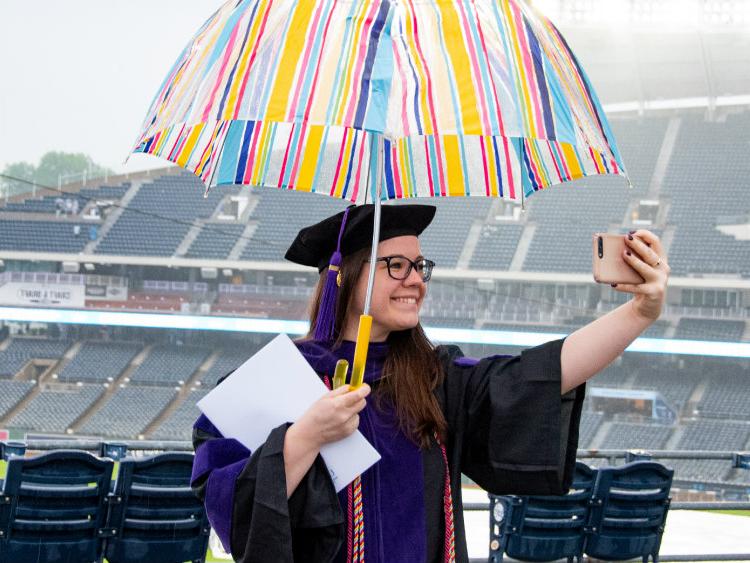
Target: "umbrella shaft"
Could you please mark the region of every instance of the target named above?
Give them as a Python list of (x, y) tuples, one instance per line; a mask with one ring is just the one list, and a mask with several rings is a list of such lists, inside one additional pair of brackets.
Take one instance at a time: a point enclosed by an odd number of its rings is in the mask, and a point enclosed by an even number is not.
[(368, 275), (368, 282), (364, 308), (364, 314), (369, 316), (370, 310), (371, 299), (374, 283), (374, 277), (377, 261), (377, 248), (379, 239), (380, 221), (380, 202), (377, 198), (374, 208), (374, 216), (373, 239), (370, 257), (370, 267)]
[(377, 248), (379, 241), (381, 206), (381, 186), (383, 174), (383, 141), (382, 137), (377, 137), (377, 159), (375, 185), (374, 207), (373, 230), (373, 234), (370, 258), (370, 265), (366, 295), (363, 314), (369, 316), (371, 299), (374, 282), (374, 278), (377, 255)]

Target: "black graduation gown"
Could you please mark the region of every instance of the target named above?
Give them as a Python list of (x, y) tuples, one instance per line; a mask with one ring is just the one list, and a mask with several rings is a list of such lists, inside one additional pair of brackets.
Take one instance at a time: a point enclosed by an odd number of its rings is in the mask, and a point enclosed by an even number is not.
[[(468, 562), (461, 498), (461, 476), (462, 472), (486, 490), (496, 494), (564, 494), (572, 483), (584, 386), (560, 396), (560, 355), (563, 339), (529, 349), (514, 357), (493, 356), (479, 360), (464, 358), (457, 346), (440, 346), (435, 348), (446, 375), (436, 394), (445, 415), (449, 431), (445, 445), (451, 486), (455, 528), (456, 561)], [(193, 489), (205, 501), (211, 523), (238, 562), (338, 561), (344, 556), (346, 513), (334, 488), (320, 455), (289, 500), (286, 496), (283, 455), (283, 442), (288, 423), (273, 430), (264, 445), (252, 454), (234, 440), (227, 440), (202, 416), (195, 425), (193, 436), (196, 458), (193, 474)], [(391, 531), (416, 522), (424, 537), (396, 541), (398, 534), (366, 530), (366, 561), (415, 561), (439, 562), (444, 560), (445, 520), (444, 516), (445, 464), (438, 444), (421, 451), (420, 479), (409, 479), (409, 486), (421, 487), (419, 497), (425, 506), (414, 507), (414, 514), (405, 513), (402, 504), (398, 510), (381, 508), (366, 515), (365, 523), (392, 522)], [(375, 449), (384, 448), (382, 440)]]

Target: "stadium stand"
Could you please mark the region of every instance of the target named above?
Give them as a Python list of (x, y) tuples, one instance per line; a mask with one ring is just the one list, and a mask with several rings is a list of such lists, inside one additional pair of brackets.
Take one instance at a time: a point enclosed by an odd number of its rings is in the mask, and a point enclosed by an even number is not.
[[(152, 182), (143, 184), (117, 221), (97, 246), (96, 254), (163, 256), (172, 256), (196, 219), (209, 218), (223, 198), (230, 193), (236, 193), (237, 189), (211, 190), (205, 199), (201, 182), (193, 176), (183, 173), (178, 175), (170, 175), (159, 177)], [(150, 215), (157, 215), (163, 219), (156, 221), (152, 217), (145, 219)]]
[(175, 388), (126, 386), (117, 390), (79, 429), (79, 433), (86, 435), (108, 436), (122, 438), (136, 438), (146, 427), (169, 403), (176, 395)]
[(95, 342), (85, 342), (70, 362), (64, 366), (58, 377), (58, 381), (67, 383), (86, 382), (102, 382), (114, 380), (123, 372), (133, 358), (142, 347), (141, 344), (113, 342), (109, 343)]
[(673, 427), (651, 424), (623, 423), (616, 423), (612, 424), (601, 445), (602, 448), (611, 449), (663, 449), (673, 430)]
[(647, 119), (611, 119), (611, 126), (617, 140), (619, 149), (623, 157), (628, 173), (635, 188), (648, 188), (651, 181), (664, 138), (668, 122), (667, 118), (651, 116)]
[(259, 221), (258, 227), (245, 247), (241, 256), (241, 260), (272, 261), (281, 261), (288, 246), (301, 227), (315, 222), (344, 209), (348, 203), (318, 194), (296, 193), (291, 196), (295, 198), (294, 205), (290, 205), (290, 194), (286, 194), (279, 190), (263, 188), (251, 191), (260, 199), (250, 218)]
[(0, 250), (66, 253), (80, 253), (88, 241), (86, 231), (88, 225), (66, 220), (55, 221), (35, 220), (12, 220), (2, 219), (0, 223)]
[(226, 350), (228, 349), (223, 349), (210, 368), (200, 376), (201, 386), (211, 389), (217, 384), (218, 380), (237, 368), (256, 352), (262, 346), (253, 344), (249, 340), (247, 344), (243, 343), (242, 348)]
[(443, 268), (455, 268), (460, 257), (465, 248), (465, 244), (471, 228), (475, 221), (483, 221), (489, 212), (492, 201), (481, 197), (471, 198), (440, 198), (432, 199), (426, 203), (436, 206), (437, 210), (434, 220), (420, 237), (421, 248), (424, 255), (435, 261), (437, 266)]
[(237, 242), (242, 233), (245, 228), (244, 224), (223, 223), (211, 223), (204, 225), (198, 237), (194, 240), (186, 254), (187, 257), (204, 258), (226, 259), (229, 253)]
[(623, 388), (627, 387), (627, 382), (634, 367), (634, 362), (629, 358), (623, 356), (623, 359), (611, 364), (595, 376), (590, 382), (590, 387), (606, 387), (610, 388), (614, 387)]
[(723, 373), (716, 373), (712, 383), (707, 388), (697, 407), (702, 417), (728, 419), (750, 419), (750, 371), (744, 373), (727, 371)]
[(17, 414), (8, 422), (8, 426), (15, 428), (43, 432), (65, 433), (78, 418), (92, 406), (105, 389), (100, 385), (81, 385), (71, 386), (54, 384), (45, 387), (39, 394), (33, 397), (23, 410)]
[(589, 411), (583, 411), (581, 418), (581, 422), (579, 430), (579, 447), (584, 449), (591, 447), (591, 442), (599, 428), (600, 424), (604, 419), (604, 414), (602, 413)]
[(28, 394), (35, 385), (33, 381), (0, 381), (0, 419), (4, 418), (13, 407)]
[(745, 321), (740, 321), (720, 320), (691, 318), (681, 317), (678, 322), (675, 334), (675, 338), (708, 340), (727, 341), (740, 341), (745, 331)]
[(747, 197), (747, 185), (737, 178), (747, 178), (750, 173), (750, 162), (747, 158), (747, 129), (742, 116), (728, 115), (725, 122), (711, 122), (704, 120), (702, 115), (687, 115), (681, 116), (681, 127), (662, 188), (662, 194), (670, 199), (668, 223), (676, 227), (674, 241), (670, 249), (670, 260), (672, 275), (717, 274), (735, 274), (745, 277), (750, 276), (750, 245), (717, 230), (717, 222), (723, 217), (747, 216), (750, 211), (750, 201)]
[(632, 195), (621, 178), (605, 177), (580, 179), (572, 184), (552, 187), (548, 193), (537, 194), (528, 201), (529, 221), (537, 222), (537, 228), (528, 251), (523, 267), (523, 271), (560, 272), (591, 272), (591, 237), (593, 232), (609, 232), (611, 224), (621, 225), (624, 219), (628, 203)]
[(192, 426), (199, 416), (200, 411), (196, 405), (211, 389), (197, 389), (191, 390), (187, 396), (167, 418), (153, 431), (149, 437), (150, 439), (173, 440), (191, 440)]
[(522, 224), (485, 224), (482, 228), (479, 239), (470, 263), (472, 269), (508, 270), (510, 266), (524, 228)]
[(0, 211), (22, 213), (55, 213), (60, 210), (64, 209), (65, 200), (76, 200), (78, 203), (78, 209), (83, 210), (87, 203), (92, 200), (120, 200), (131, 185), (129, 181), (116, 186), (110, 186), (104, 185), (94, 188), (85, 188), (76, 193), (50, 195), (37, 199), (32, 197), (20, 202), (9, 203), (2, 207)]
[(0, 351), (0, 378), (13, 378), (31, 359), (59, 359), (64, 354), (70, 343), (66, 341), (62, 341), (32, 338), (13, 338), (6, 349)]
[(154, 347), (143, 362), (133, 373), (130, 377), (130, 383), (153, 385), (176, 385), (189, 379), (208, 355), (209, 350), (184, 346), (159, 345)]
[(692, 370), (688, 368), (674, 372), (669, 366), (660, 366), (656, 369), (638, 369), (632, 386), (637, 389), (659, 391), (662, 395), (677, 411), (681, 411), (686, 405), (697, 385), (702, 378)]
[[(699, 420), (686, 423), (684, 431), (676, 449), (687, 450), (705, 450), (712, 451), (731, 450), (735, 451), (740, 450), (746, 445), (750, 436), (750, 425), (736, 422), (703, 420)], [(671, 465), (675, 466), (676, 479), (697, 481), (720, 482), (725, 479), (730, 470), (730, 462), (717, 460), (675, 460)]]
[(670, 326), (670, 321), (657, 321), (647, 328), (642, 334), (643, 337), (652, 338), (664, 338), (668, 329)]
[(447, 311), (442, 315), (435, 316), (423, 315), (422, 318), (422, 323), (426, 326), (444, 327), (453, 328), (463, 328), (470, 329), (475, 328), (475, 321), (466, 317), (466, 314), (460, 311)]

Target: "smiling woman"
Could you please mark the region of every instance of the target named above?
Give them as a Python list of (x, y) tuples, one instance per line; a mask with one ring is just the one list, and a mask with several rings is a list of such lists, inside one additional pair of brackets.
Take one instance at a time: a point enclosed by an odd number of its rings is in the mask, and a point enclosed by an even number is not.
[[(493, 494), (563, 494), (571, 485), (585, 381), (608, 364), (659, 315), (669, 267), (657, 238), (646, 230), (633, 233), (626, 243), (628, 258), (641, 273), (645, 283), (620, 289), (636, 294), (636, 298), (567, 337), (526, 350), (516, 357), (494, 356), (478, 360), (465, 358), (457, 346), (435, 346), (427, 339), (418, 319), (434, 264), (422, 255), (418, 237), (433, 219), (435, 207), (420, 205), (385, 205), (382, 209), (380, 240), (375, 261), (369, 262), (374, 210), (371, 205), (354, 207), (300, 231), (285, 256), (290, 261), (317, 268), (321, 276), (311, 304), (311, 331), (296, 346), (329, 388), (339, 359), (352, 363), (359, 316), (364, 308), (366, 284), (372, 267), (375, 279), (370, 310), (373, 320), (363, 386), (352, 390), (345, 385), (321, 397), (299, 419), (274, 429), (260, 448), (251, 452), (234, 440), (224, 438), (205, 416), (196, 421), (193, 435), (196, 452), (192, 486), (205, 503), (212, 526), (237, 561), (368, 561), (468, 562), (460, 483), (462, 473)], [(380, 454), (382, 459), (337, 494), (319, 451), (323, 445), (342, 439), (358, 429)]]
[[(375, 280), (377, 287), (373, 292), (371, 304), (373, 320), (371, 338), (372, 342), (384, 342), (392, 331), (406, 330), (415, 327), (419, 321), (419, 312), (427, 291), (426, 284), (430, 279), (434, 262), (426, 259), (421, 255), (419, 242), (416, 236), (400, 236), (380, 242), (378, 246)], [(359, 318), (364, 311), (364, 305), (369, 268), (373, 266), (366, 260), (360, 269), (350, 267), (342, 269), (359, 273), (350, 306), (346, 308), (346, 319), (341, 331), (342, 338), (348, 340), (356, 340)], [(356, 262), (361, 262), (363, 257), (370, 257), (368, 253), (355, 257)], [(366, 252), (367, 248), (358, 252)]]

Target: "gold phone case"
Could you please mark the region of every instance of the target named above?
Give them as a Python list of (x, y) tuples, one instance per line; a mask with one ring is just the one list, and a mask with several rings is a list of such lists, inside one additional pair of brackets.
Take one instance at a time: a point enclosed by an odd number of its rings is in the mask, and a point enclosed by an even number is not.
[(639, 284), (645, 281), (631, 266), (624, 261), (623, 254), (625, 250), (625, 242), (623, 236), (617, 234), (595, 233), (592, 240), (593, 256), (593, 277), (597, 283), (620, 283)]

